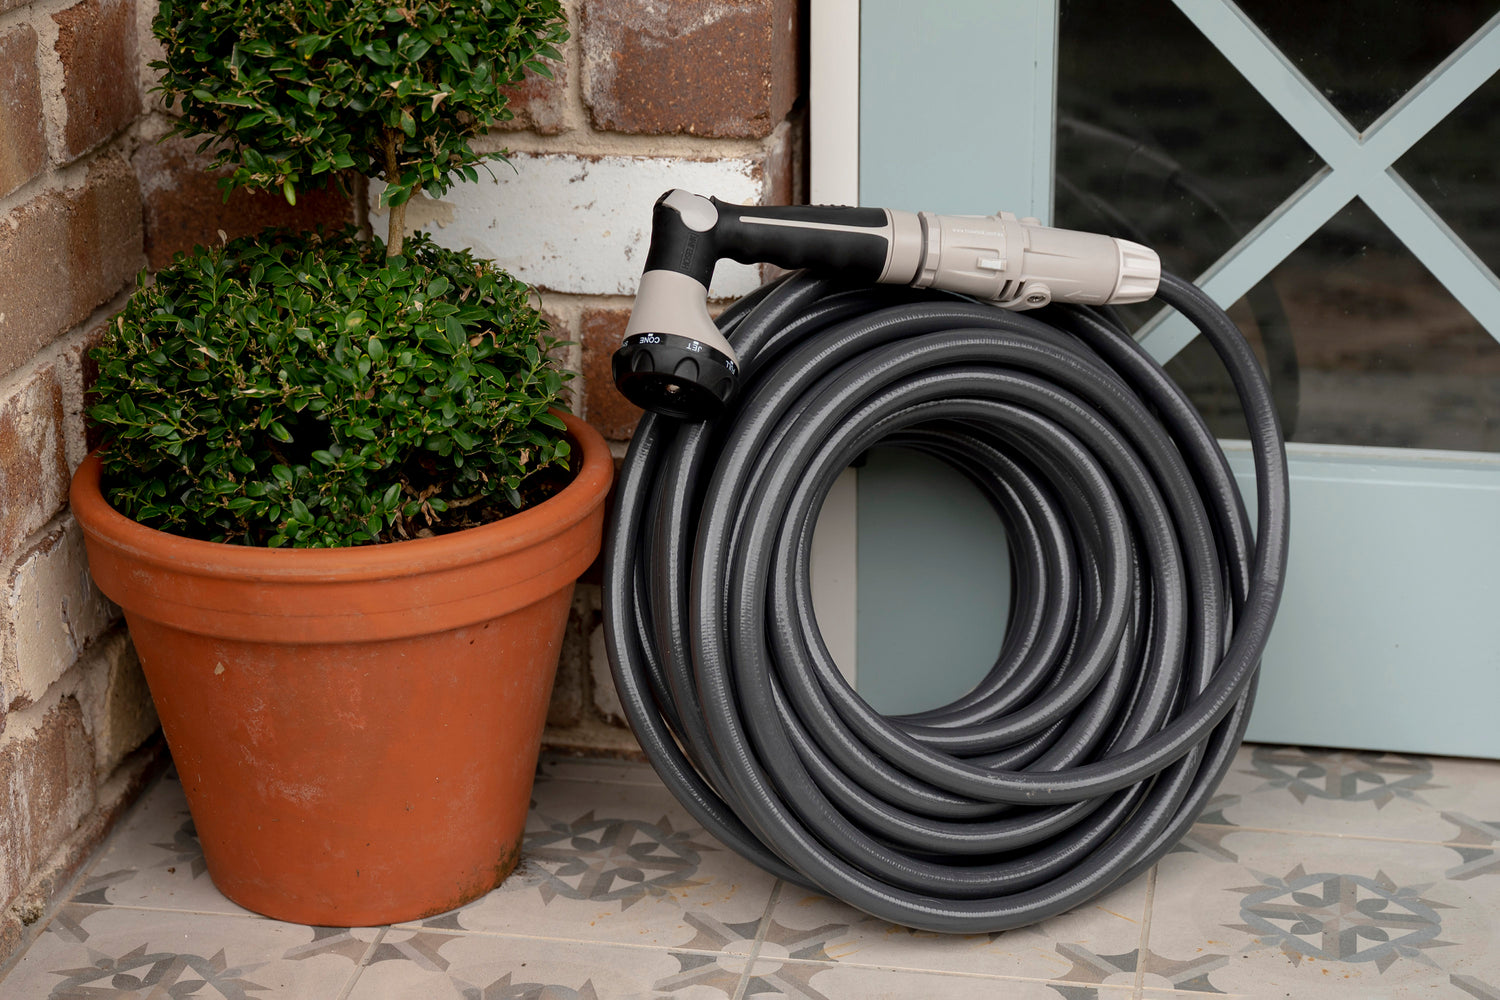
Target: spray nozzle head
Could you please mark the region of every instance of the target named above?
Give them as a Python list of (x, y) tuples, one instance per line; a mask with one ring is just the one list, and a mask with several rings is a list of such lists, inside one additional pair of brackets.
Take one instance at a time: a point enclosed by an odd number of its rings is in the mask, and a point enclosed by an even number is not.
[(641, 333), (626, 337), (612, 359), (614, 381), (619, 391), (634, 404), (646, 410), (681, 419), (714, 420), (722, 414), (734, 390), (738, 375), (737, 363), (715, 347), (694, 338), (672, 334)]

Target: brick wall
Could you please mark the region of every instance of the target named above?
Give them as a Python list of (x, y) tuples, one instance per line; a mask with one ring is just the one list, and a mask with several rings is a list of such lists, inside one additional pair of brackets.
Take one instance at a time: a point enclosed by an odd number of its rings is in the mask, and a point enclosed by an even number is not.
[[(146, 64), (159, 52), (148, 31), (155, 0), (0, 0), (0, 572), (6, 581), (0, 613), (0, 966), (117, 817), (159, 756), (155, 716), (119, 613), (88, 579), (78, 527), (66, 509), (67, 481), (87, 450), (83, 410), (89, 367), (85, 354), (144, 267), (158, 267), (192, 244), (280, 225), (364, 220), (367, 195), (357, 183), (352, 200), (335, 189), (301, 197), (295, 214), (277, 196), (236, 194), (225, 205), (192, 140), (158, 141), (171, 124)], [(571, 0), (573, 35), (555, 81), (531, 79), (517, 91), (514, 120), (487, 140), (491, 149), (510, 148), (514, 168), (495, 165), (495, 180), (457, 190), (444, 202), (417, 201), (408, 217), (446, 242), (472, 246), (533, 284), (557, 332), (574, 342), (565, 360), (584, 375), (573, 386), (573, 405), (623, 452), (638, 413), (613, 392), (607, 370), (639, 276), (651, 204), (664, 189), (678, 186), (743, 202), (784, 203), (800, 200), (802, 185), (802, 13), (796, 0)], [(573, 609), (546, 739), (555, 746), (629, 752), (635, 745), (621, 723), (600, 640), (599, 586), (584, 582)], [(722, 268), (712, 291), (721, 301), (755, 287), (758, 271), (733, 264)]]
[[(662, 192), (676, 186), (742, 203), (781, 204), (803, 202), (804, 124), (804, 12), (795, 0), (573, 0), (568, 5), (573, 34), (556, 80), (531, 79), (518, 95), (512, 127), (491, 134), (482, 149), (509, 149), (511, 165), (493, 164), (494, 177), (454, 189), (440, 203), (418, 196), (406, 219), (448, 245), (471, 247), (534, 286), (556, 332), (575, 342), (566, 359), (582, 376), (573, 385), (572, 407), (609, 438), (617, 458), (622, 456), (640, 412), (614, 391), (609, 358), (620, 341), (645, 254), (652, 205)], [(627, 753), (637, 749), (622, 719), (603, 650), (599, 587), (585, 578), (575, 601), (545, 739), (553, 747)], [(753, 289), (762, 278), (757, 268), (724, 262), (717, 271), (710, 295), (721, 303)], [(371, 185), (371, 224), (381, 232), (387, 222)]]
[[(238, 196), (225, 205), (192, 142), (155, 144), (170, 124), (158, 99), (149, 93), (153, 0), (0, 0), (0, 580), (0, 827), (0, 966), (102, 837), (160, 757), (156, 718), (119, 612), (90, 583), (79, 529), (65, 507), (68, 479), (87, 451), (83, 413), (88, 349), (146, 264), (158, 265), (197, 242), (295, 220), (279, 198)], [(298, 222), (355, 219), (354, 200), (324, 193)]]

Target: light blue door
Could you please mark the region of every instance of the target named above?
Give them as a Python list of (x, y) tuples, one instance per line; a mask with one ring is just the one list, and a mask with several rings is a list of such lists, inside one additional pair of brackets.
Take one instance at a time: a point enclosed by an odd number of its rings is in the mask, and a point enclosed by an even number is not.
[[(1005, 207), (1072, 227), (1108, 230), (1158, 246), (1168, 266), (1197, 278), (1251, 336), (1267, 365), (1292, 442), (1293, 536), (1287, 594), (1263, 669), (1251, 739), (1500, 757), (1500, 623), (1493, 611), (1500, 589), (1500, 179), (1500, 2), (1234, 3), (1223, 0), (951, 2), (914, 7), (894, 0), (863, 0), (860, 13), (860, 203), (979, 214)], [(999, 525), (955, 474), (899, 453), (876, 451), (859, 475), (858, 688), (887, 711), (920, 707), (973, 681), (998, 647), (1009, 580)], [(1223, 379), (1176, 317), (1143, 310), (1127, 318), (1144, 344), (1193, 394), (1250, 482)]]

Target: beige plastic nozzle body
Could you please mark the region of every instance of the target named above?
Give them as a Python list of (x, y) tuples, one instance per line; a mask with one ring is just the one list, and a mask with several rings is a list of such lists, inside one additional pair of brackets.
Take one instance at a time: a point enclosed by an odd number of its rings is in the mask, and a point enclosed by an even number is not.
[(1122, 304), (1147, 300), (1155, 294), (1161, 272), (1158, 255), (1147, 247), (1108, 236), (1042, 226), (1036, 219), (1020, 219), (1005, 211), (993, 216), (963, 216), (928, 213), (892, 212), (894, 236), (890, 258), (906, 266), (888, 267), (882, 281), (943, 289), (969, 295), (1009, 309), (1037, 308), (1055, 301), (1085, 305)]

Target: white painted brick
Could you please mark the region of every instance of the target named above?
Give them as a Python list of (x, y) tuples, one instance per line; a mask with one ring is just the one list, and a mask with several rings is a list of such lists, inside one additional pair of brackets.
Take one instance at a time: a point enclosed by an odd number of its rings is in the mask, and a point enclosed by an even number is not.
[(86, 391), (84, 383), (84, 367), (87, 354), (106, 334), (107, 324), (101, 323), (91, 329), (71, 335), (62, 353), (57, 369), (57, 377), (62, 389), (64, 413), (63, 429), (67, 466), (70, 477), (77, 469), (88, 453), (87, 442)]
[(605, 719), (618, 725), (626, 725), (625, 714), (616, 689), (607, 656), (603, 626), (599, 625), (591, 633), (589, 639), (589, 657), (592, 682), (594, 707)]
[(4, 609), (4, 647), (0, 662), (0, 672), (8, 703), (36, 702), (75, 661), (89, 642), (104, 632), (120, 611), (97, 590), (88, 572), (82, 532), (70, 514), (64, 514), (18, 558), (10, 574)]
[(66, 503), (69, 474), (65, 445), (65, 391), (54, 365), (43, 364), (30, 374), (11, 382), (0, 393), (0, 460), (0, 566), (16, 554), (33, 533), (43, 528)]
[[(479, 183), (457, 185), (439, 202), (420, 196), (408, 206), (407, 226), (428, 231), (442, 245), (473, 250), (533, 286), (558, 292), (584, 294), (635, 294), (648, 245), (653, 204), (667, 189), (680, 188), (741, 204), (760, 203), (768, 187), (761, 161), (749, 157), (704, 161), (671, 158), (518, 153), (511, 156), (512, 166), (493, 164), (494, 180), (481, 171)], [(757, 267), (727, 261), (719, 263), (710, 293), (715, 298), (736, 298), (760, 286)], [(387, 212), (377, 204), (382, 184), (370, 185), (371, 225), (383, 237), (388, 224)]]
[(109, 632), (91, 646), (74, 675), (77, 679), (74, 694), (82, 707), (84, 720), (93, 739), (96, 774), (103, 778), (113, 773), (123, 758), (153, 734), (160, 724), (135, 650), (125, 629), (121, 627)]

